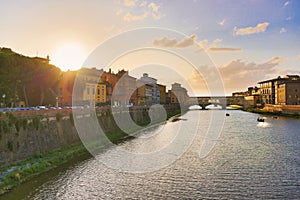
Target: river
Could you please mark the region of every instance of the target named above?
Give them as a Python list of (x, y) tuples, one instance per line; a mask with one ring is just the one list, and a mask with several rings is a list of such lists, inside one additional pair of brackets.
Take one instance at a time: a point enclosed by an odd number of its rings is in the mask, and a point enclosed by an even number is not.
[[(192, 129), (197, 130), (197, 134), (191, 144), (187, 146), (184, 153), (173, 162), (161, 168), (142, 173), (125, 172), (116, 168), (107, 166), (94, 157), (85, 158), (53, 170), (16, 187), (13, 191), (0, 198), (7, 199), (125, 199), (263, 199), (300, 199), (300, 120), (281, 117), (275, 119), (270, 116), (265, 117), (265, 122), (257, 123), (256, 118), (261, 115), (235, 110), (225, 111), (231, 115), (225, 118), (224, 125), (220, 136), (215, 139), (215, 145), (205, 158), (199, 157), (200, 148), (204, 141), (205, 131), (211, 125), (210, 116), (214, 114), (224, 115), (224, 112), (217, 110), (196, 110), (188, 112), (182, 116), (180, 120), (159, 125), (140, 133), (136, 139), (126, 141), (98, 155), (100, 157), (116, 156), (114, 150), (120, 148), (134, 150), (138, 149), (147, 152), (151, 152), (167, 143), (172, 138), (168, 135), (179, 131), (177, 125), (187, 124), (191, 129), (186, 128), (179, 134), (187, 134)], [(168, 160), (168, 154), (161, 155), (161, 160)], [(199, 124), (193, 122), (200, 117), (201, 121)]]

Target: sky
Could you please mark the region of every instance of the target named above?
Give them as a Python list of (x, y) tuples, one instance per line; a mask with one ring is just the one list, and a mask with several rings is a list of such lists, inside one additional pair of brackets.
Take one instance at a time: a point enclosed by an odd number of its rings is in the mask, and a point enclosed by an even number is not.
[[(132, 75), (138, 78), (143, 72), (147, 72), (154, 77), (159, 77), (158, 82), (170, 85), (173, 81), (181, 82), (186, 88), (190, 87), (195, 95), (207, 94), (213, 90), (220, 93), (216, 85), (221, 84), (226, 94), (230, 94), (235, 91), (242, 91), (251, 86), (256, 86), (259, 81), (289, 74), (300, 74), (300, 1), (294, 0), (210, 0), (115, 0), (108, 1), (100, 0), (92, 0), (88, 1), (70, 0), (58, 1), (17, 0), (8, 1), (0, 0), (0, 47), (8, 47), (18, 53), (28, 56), (36, 56), (45, 57), (49, 55), (52, 63), (64, 71), (78, 69), (85, 64), (93, 63), (96, 67), (106, 69), (110, 67), (116, 70), (123, 68), (131, 70)], [(110, 62), (94, 59), (99, 62), (88, 62), (92, 55), (102, 59), (104, 54), (111, 58)]]

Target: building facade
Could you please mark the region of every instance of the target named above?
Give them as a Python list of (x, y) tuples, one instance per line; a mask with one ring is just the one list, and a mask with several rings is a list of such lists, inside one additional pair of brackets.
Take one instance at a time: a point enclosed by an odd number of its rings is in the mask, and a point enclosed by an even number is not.
[(260, 92), (261, 102), (264, 104), (285, 105), (300, 105), (300, 91), (299, 93), (300, 87), (300, 77), (297, 75), (287, 75), (283, 77), (280, 77), (280, 76), (275, 79), (268, 80), (260, 82), (259, 81), (260, 88)]
[(95, 97), (95, 103), (98, 104), (105, 104), (107, 101), (106, 97), (107, 98), (106, 92), (107, 90), (106, 88), (106, 84), (102, 82), (99, 82), (97, 85)]
[(152, 105), (153, 100), (152, 98), (152, 94), (153, 86), (149, 84), (143, 84), (139, 83), (138, 86), (139, 86), (137, 90), (137, 105)]
[(244, 100), (244, 104), (249, 106), (252, 105), (250, 106), (260, 105), (261, 101), (260, 103), (260, 89), (257, 87), (249, 87), (247, 91), (245, 93)]
[(189, 101), (189, 97), (187, 93), (187, 90), (178, 83), (175, 83), (171, 85), (171, 91), (168, 92), (170, 96), (170, 99), (171, 103), (177, 103), (184, 104), (188, 102)]
[(63, 72), (60, 80), (58, 86), (58, 97), (57, 95), (58, 106), (71, 106), (72, 104), (72, 96), (74, 83), (77, 73), (77, 71), (66, 71), (68, 72)]
[[(150, 85), (152, 86), (151, 97), (151, 99), (149, 96), (146, 98), (147, 102), (148, 105), (159, 104), (160, 102), (160, 92), (159, 88), (157, 84), (157, 79), (150, 77), (149, 76), (147, 73), (144, 73), (142, 77), (138, 80), (144, 84)], [(145, 88), (149, 88), (149, 85), (148, 87)], [(149, 95), (148, 92), (147, 95)]]
[(295, 77), (290, 77), (287, 79), (281, 80), (283, 79), (278, 80), (277, 83), (277, 87), (276, 104), (281, 105), (300, 105), (300, 78), (293, 76)]
[(160, 104), (166, 104), (167, 103), (167, 99), (166, 86), (165, 85), (157, 84), (158, 87), (160, 92), (159, 95), (160, 93)]
[(113, 95), (111, 100), (112, 105), (119, 106), (124, 106), (137, 104), (137, 94), (136, 90), (137, 90), (136, 82), (136, 78), (129, 76), (128, 71), (122, 70), (116, 74), (118, 80), (116, 84), (113, 89)]
[(268, 80), (259, 82), (260, 94), (261, 102), (264, 104), (275, 104), (275, 85), (276, 79), (271, 79), (273, 80)]

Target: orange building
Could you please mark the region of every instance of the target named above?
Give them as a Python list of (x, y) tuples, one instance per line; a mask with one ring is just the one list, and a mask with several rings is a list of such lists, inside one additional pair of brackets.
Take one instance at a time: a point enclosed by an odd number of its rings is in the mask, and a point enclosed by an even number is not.
[(167, 102), (166, 85), (165, 87), (165, 85), (157, 84), (158, 87), (160, 92), (160, 104), (166, 104)]

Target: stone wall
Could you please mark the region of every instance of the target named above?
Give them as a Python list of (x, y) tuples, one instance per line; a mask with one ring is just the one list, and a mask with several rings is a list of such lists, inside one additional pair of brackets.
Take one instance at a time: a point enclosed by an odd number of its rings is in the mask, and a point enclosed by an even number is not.
[[(16, 112), (8, 115), (3, 113), (0, 119), (0, 166), (8, 165), (42, 153), (58, 149), (67, 146), (80, 143), (80, 139), (74, 124), (74, 117), (83, 118), (88, 123), (91, 113), (95, 116), (96, 114), (100, 127), (107, 133), (113, 134), (113, 132), (119, 130), (118, 126), (113, 117), (124, 115), (125, 112), (129, 113), (133, 121), (140, 125), (144, 125), (150, 122), (149, 111), (149, 107), (133, 107), (125, 111), (121, 109), (113, 110), (106, 108), (97, 109), (96, 112), (87, 112), (83, 109), (82, 114), (77, 112), (73, 117), (72, 110), (44, 111), (20, 112)], [(166, 114), (173, 113), (179, 107), (175, 106), (166, 106)], [(160, 117), (160, 110), (157, 114), (155, 110), (153, 116)]]
[(266, 104), (263, 110), (265, 110), (269, 112), (276, 112), (288, 114), (300, 114), (300, 105), (278, 105)]

